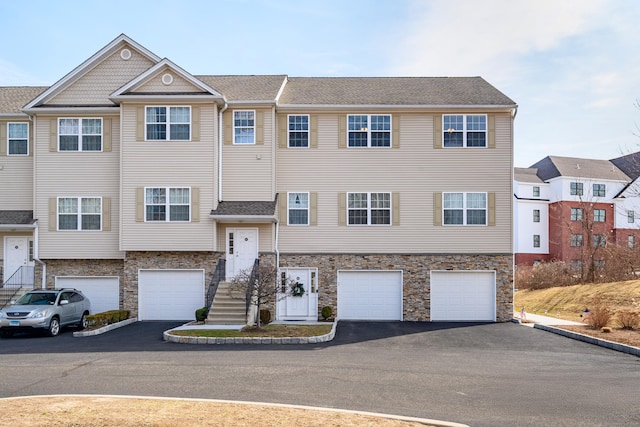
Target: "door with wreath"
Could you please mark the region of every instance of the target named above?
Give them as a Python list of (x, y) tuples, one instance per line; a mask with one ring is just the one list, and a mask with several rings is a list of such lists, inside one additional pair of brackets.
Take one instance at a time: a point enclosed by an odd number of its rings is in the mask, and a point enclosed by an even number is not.
[[(277, 320), (293, 320), (316, 321), (318, 317), (317, 310), (318, 298), (317, 269), (309, 268), (285, 268), (281, 270), (280, 298), (277, 303)], [(282, 279), (284, 275), (285, 280)]]

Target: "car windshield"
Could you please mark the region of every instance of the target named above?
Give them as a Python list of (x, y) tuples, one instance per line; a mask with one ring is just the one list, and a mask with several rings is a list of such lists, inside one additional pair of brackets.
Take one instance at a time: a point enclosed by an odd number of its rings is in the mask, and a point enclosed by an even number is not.
[(48, 292), (46, 293), (28, 293), (19, 298), (14, 304), (17, 305), (53, 305), (55, 302), (58, 293)]

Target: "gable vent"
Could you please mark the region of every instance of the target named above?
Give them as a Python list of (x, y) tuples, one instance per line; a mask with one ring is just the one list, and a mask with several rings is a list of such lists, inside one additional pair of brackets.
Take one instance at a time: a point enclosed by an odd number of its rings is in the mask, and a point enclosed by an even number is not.
[(123, 60), (128, 60), (131, 58), (132, 54), (130, 50), (125, 48), (121, 50), (120, 55)]
[(167, 73), (162, 76), (162, 83), (165, 85), (169, 85), (173, 83), (173, 77), (171, 74)]

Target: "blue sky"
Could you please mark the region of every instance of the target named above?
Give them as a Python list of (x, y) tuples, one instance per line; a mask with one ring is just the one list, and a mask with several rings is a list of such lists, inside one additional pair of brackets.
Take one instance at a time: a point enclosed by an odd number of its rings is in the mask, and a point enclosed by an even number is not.
[(0, 39), (4, 41), (0, 54), (0, 86), (51, 85), (123, 32), (159, 56), (166, 57), (193, 74), (285, 74), (299, 76), (482, 76), (520, 105), (515, 124), (515, 166), (528, 166), (548, 155), (609, 159), (640, 149), (640, 111), (635, 104), (640, 95), (640, 30), (640, 1), (611, 0), (243, 0), (121, 1), (31, 0), (27, 2), (0, 0)]

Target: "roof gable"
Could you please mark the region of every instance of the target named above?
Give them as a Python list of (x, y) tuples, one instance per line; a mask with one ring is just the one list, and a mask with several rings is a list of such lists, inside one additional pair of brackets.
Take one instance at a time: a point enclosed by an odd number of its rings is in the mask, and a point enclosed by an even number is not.
[(572, 177), (586, 179), (602, 179), (622, 181), (628, 181), (629, 177), (613, 163), (607, 160), (590, 159), (569, 157), (552, 156), (548, 156), (531, 166), (538, 169), (538, 176), (545, 181), (559, 177)]
[(26, 106), (25, 110), (50, 104), (55, 105), (77, 106), (77, 100), (82, 99), (85, 105), (113, 105), (107, 98), (113, 91), (145, 70), (160, 61), (159, 57), (125, 35), (122, 34), (77, 67), (33, 100)]

